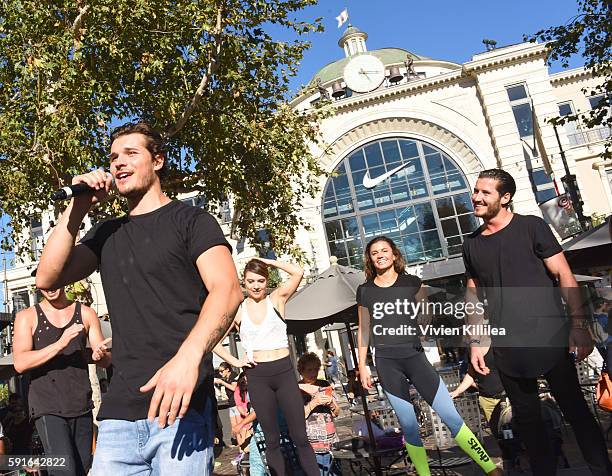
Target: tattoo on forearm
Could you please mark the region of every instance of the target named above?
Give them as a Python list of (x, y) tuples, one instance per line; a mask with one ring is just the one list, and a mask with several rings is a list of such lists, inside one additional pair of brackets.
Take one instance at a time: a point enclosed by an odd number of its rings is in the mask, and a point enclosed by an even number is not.
[(211, 352), (212, 350), (219, 342), (225, 335), (227, 331), (233, 323), (235, 313), (229, 313), (225, 312), (222, 316), (219, 323), (219, 326), (211, 331), (208, 341), (204, 350), (204, 354)]

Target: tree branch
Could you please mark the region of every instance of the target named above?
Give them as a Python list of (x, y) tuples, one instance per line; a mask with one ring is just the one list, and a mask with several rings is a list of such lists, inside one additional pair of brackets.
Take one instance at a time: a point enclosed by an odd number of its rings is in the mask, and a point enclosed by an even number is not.
[(79, 31), (81, 27), (83, 20), (84, 16), (89, 9), (89, 5), (85, 5), (79, 9), (79, 13), (75, 19), (72, 26), (72, 31), (75, 41), (80, 41), (81, 35)]
[(189, 104), (183, 112), (178, 120), (174, 125), (170, 127), (166, 133), (166, 138), (170, 138), (176, 135), (185, 125), (199, 104), (212, 75), (214, 74), (218, 67), (218, 58), (221, 51), (222, 43), (222, 10), (220, 7), (217, 12), (217, 19), (215, 29), (213, 32), (213, 44), (209, 56), (209, 62), (206, 73), (204, 74), (196, 91)]

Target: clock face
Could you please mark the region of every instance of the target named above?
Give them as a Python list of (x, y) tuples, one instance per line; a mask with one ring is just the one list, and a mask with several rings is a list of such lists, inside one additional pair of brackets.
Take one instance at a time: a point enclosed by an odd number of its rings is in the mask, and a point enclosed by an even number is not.
[(368, 92), (377, 88), (383, 82), (385, 75), (385, 68), (383, 63), (377, 57), (370, 55), (359, 55), (351, 59), (344, 69), (344, 79), (348, 87), (355, 92)]

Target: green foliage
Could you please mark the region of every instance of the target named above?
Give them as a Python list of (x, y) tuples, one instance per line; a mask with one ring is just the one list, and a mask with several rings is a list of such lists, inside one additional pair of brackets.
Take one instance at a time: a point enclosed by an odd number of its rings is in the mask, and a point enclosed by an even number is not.
[(602, 213), (593, 213), (589, 216), (592, 226), (592, 227), (596, 227), (606, 222), (607, 218), (606, 214)]
[(275, 289), (283, 283), (283, 281), (279, 271), (277, 268), (270, 268), (269, 271), (268, 284), (268, 288), (273, 289)]
[(66, 287), (65, 291), (68, 299), (80, 302), (86, 306), (90, 306), (93, 302), (93, 298), (91, 292), (91, 288), (90, 283), (86, 280), (82, 280), (70, 284)]
[[(610, 102), (612, 87), (612, 10), (610, 6), (610, 0), (577, 0), (579, 14), (572, 18), (564, 25), (544, 29), (527, 38), (531, 41), (539, 40), (548, 43), (550, 50), (548, 59), (549, 63), (560, 60), (563, 66), (567, 68), (569, 58), (577, 53), (581, 53), (585, 61), (585, 67), (595, 78), (601, 78), (601, 82), (594, 88), (583, 89), (584, 94), (588, 96), (603, 94), (605, 99), (593, 109), (585, 113), (557, 118), (551, 121), (560, 124), (580, 118), (587, 127), (612, 127), (612, 116), (610, 112)], [(612, 136), (606, 141), (604, 157), (612, 159)]]
[[(108, 167), (109, 125), (141, 118), (166, 133), (168, 144), (170, 172), (165, 188), (170, 194), (197, 190), (205, 196), (211, 211), (230, 195), (240, 215), (235, 229), (240, 236), (252, 238), (261, 227), (272, 230), (271, 247), (277, 251), (297, 253), (293, 243), (296, 230), (303, 224), (297, 214), (305, 197), (316, 192), (315, 177), (322, 173), (307, 144), (319, 142), (317, 123), (327, 112), (324, 105), (310, 113), (295, 113), (285, 104), (289, 77), (294, 75), (308, 43), (301, 36), (323, 30), (319, 18), (312, 23), (292, 20), (294, 14), (317, 0), (203, 0), (147, 1), (110, 0), (41, 2), (30, 0), (2, 0), (0, 14), (0, 208), (10, 215), (16, 235), (27, 225), (29, 215), (47, 208), (50, 193), (73, 176), (95, 167)], [(266, 32), (266, 25), (277, 24), (294, 33), (298, 39), (292, 42), (277, 41)], [(101, 214), (116, 214), (126, 206), (115, 199), (100, 210)]]
[(0, 384), (0, 407), (2, 406), (6, 406), (8, 403), (9, 389), (7, 384)]

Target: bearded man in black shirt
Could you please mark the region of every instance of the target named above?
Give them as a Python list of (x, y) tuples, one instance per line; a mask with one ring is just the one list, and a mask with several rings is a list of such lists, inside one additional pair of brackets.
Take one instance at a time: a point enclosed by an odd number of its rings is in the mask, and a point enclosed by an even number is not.
[[(552, 393), (572, 427), (583, 455), (593, 475), (602, 476), (612, 474), (604, 439), (583, 397), (570, 353), (574, 352), (578, 361), (587, 357), (594, 347), (581, 302), (579, 289), (559, 244), (546, 223), (540, 217), (515, 214), (508, 208), (517, 187), (511, 174), (499, 169), (491, 169), (480, 173), (472, 195), (475, 216), (483, 219), (484, 224), (464, 241), (463, 251), (469, 295), (486, 296), (491, 325), (506, 330), (506, 336), (492, 336), (492, 347), (501, 380), (512, 405), (522, 439), (527, 447), (533, 473), (541, 476), (556, 475), (556, 459), (542, 420), (537, 380), (542, 374), (547, 380)], [(476, 371), (484, 375), (489, 372), (484, 360), (484, 349), (476, 338), (471, 341), (471, 361)], [(561, 295), (569, 308), (569, 320), (565, 317)]]
[[(53, 289), (84, 278), (99, 267), (111, 320), (113, 335), (113, 377), (98, 414), (100, 423), (92, 476), (125, 475), (212, 475), (215, 400), (211, 351), (230, 327), (242, 296), (236, 270), (231, 255), (231, 249), (215, 219), (202, 210), (171, 199), (163, 193), (160, 179), (166, 160), (161, 135), (145, 123), (122, 125), (111, 134), (110, 175), (101, 169), (73, 178), (73, 184), (88, 184), (96, 192), (75, 197), (60, 218), (43, 251), (36, 278), (36, 286), (42, 289)], [(108, 195), (114, 177), (116, 191), (128, 200), (128, 215), (96, 224), (75, 247), (75, 242), (80, 225), (90, 208)]]

